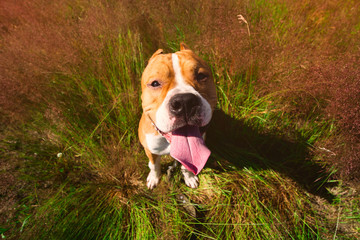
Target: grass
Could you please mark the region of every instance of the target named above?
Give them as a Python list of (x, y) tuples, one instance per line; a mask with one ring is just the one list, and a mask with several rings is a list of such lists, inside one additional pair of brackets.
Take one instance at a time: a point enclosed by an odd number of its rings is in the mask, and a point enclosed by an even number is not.
[[(141, 175), (135, 172), (134, 166), (146, 166), (143, 152), (133, 155), (132, 150), (137, 143), (136, 130), (140, 112), (139, 107), (139, 92), (134, 81), (140, 78), (144, 63), (141, 53), (141, 44), (137, 36), (129, 32), (119, 36), (117, 40), (104, 45), (105, 68), (109, 70), (103, 75), (99, 75), (89, 66), (90, 71), (86, 76), (75, 72), (74, 76), (64, 78), (57, 76), (53, 83), (60, 94), (53, 99), (64, 98), (61, 87), (69, 88), (68, 83), (73, 84), (64, 104), (61, 118), (65, 124), (60, 126), (50, 125), (58, 139), (61, 155), (56, 159), (59, 171), (67, 182), (56, 189), (53, 196), (43, 202), (35, 214), (24, 220), (21, 230), (28, 230), (22, 235), (42, 239), (125, 239), (181, 238), (220, 239), (286, 238), (300, 239), (319, 237), (319, 231), (315, 220), (309, 218), (313, 213), (304, 193), (287, 177), (283, 177), (273, 169), (286, 172), (287, 168), (282, 169), (272, 158), (273, 152), (268, 155), (262, 150), (251, 144), (262, 144), (270, 149), (276, 138), (281, 138), (290, 127), (304, 142), (293, 148), (301, 151), (317, 139), (331, 131), (325, 121), (323, 127), (310, 119), (307, 123), (313, 126), (292, 126), (290, 119), (276, 109), (276, 105), (271, 102), (276, 94), (258, 97), (252, 83), (256, 80), (256, 71), (252, 68), (245, 73), (230, 76), (225, 67), (221, 73), (216, 66), (213, 70), (218, 84), (219, 100), (219, 108), (223, 110), (222, 114), (231, 120), (227, 120), (231, 134), (229, 138), (240, 138), (246, 136), (247, 141), (252, 141), (249, 146), (216, 146), (216, 134), (223, 135), (228, 132), (221, 127), (209, 132), (209, 143), (214, 153), (213, 162), (227, 166), (223, 169), (206, 170), (201, 176), (201, 187), (197, 190), (188, 189), (178, 182), (177, 186), (151, 193), (144, 188), (145, 167), (140, 171)], [(189, 203), (202, 218), (193, 217), (175, 198), (180, 194), (187, 196)], [(77, 183), (71, 173), (77, 168), (91, 175), (87, 182)], [(288, 168), (292, 167), (292, 160), (297, 164), (306, 164), (301, 153), (295, 152), (293, 157), (301, 159), (282, 159), (284, 165), (289, 164)], [(285, 157), (275, 153), (278, 158)], [(276, 135), (271, 135), (276, 128)], [(215, 115), (214, 122), (219, 121)], [(232, 144), (228, 140), (223, 143)]]
[[(37, 107), (23, 125), (2, 130), (4, 134), (0, 137), (1, 157), (7, 165), (14, 161), (14, 172), (23, 183), (14, 215), (0, 226), (2, 238), (19, 239), (354, 239), (359, 235), (358, 196), (336, 174), (337, 168), (328, 159), (331, 153), (326, 144), (339, 136), (340, 126), (336, 118), (328, 115), (324, 109), (327, 103), (326, 94), (314, 92), (301, 85), (296, 85), (299, 80), (294, 77), (295, 87), (289, 88), (283, 76), (292, 77), (297, 68), (290, 62), (282, 73), (273, 75), (261, 60), (266, 57), (256, 47), (269, 42), (285, 55), (275, 57), (271, 66), (278, 67), (287, 59), (295, 59), (283, 50), (304, 40), (326, 41), (321, 38), (329, 21), (331, 9), (318, 12), (307, 3), (299, 6), (277, 1), (254, 1), (241, 8), (248, 23), (244, 29), (244, 40), (238, 44), (249, 47), (250, 60), (238, 68), (240, 54), (231, 49), (233, 57), (229, 58), (223, 44), (214, 44), (214, 49), (197, 51), (210, 64), (217, 85), (218, 103), (211, 125), (207, 133), (207, 144), (213, 153), (200, 176), (200, 186), (197, 190), (185, 187), (178, 170), (170, 181), (164, 174), (160, 185), (153, 191), (146, 189), (147, 159), (137, 139), (137, 128), (141, 113), (141, 105), (139, 79), (147, 61), (160, 41), (162, 48), (172, 51), (178, 50), (179, 41), (196, 42), (207, 34), (218, 37), (217, 41), (227, 34), (217, 35), (204, 26), (214, 21), (210, 15), (217, 11), (233, 11), (239, 9), (235, 1), (214, 9), (201, 1), (193, 8), (178, 8), (175, 2), (170, 1), (169, 6), (182, 20), (184, 24), (179, 23), (177, 18), (169, 18), (170, 25), (156, 11), (162, 11), (164, 16), (172, 16), (162, 5), (152, 13), (143, 13), (148, 22), (124, 29), (117, 29), (113, 35), (97, 35), (92, 39), (97, 51), (88, 51), (82, 47), (78, 57), (82, 60), (70, 65), (66, 71), (54, 71), (46, 74), (47, 86)], [(98, 8), (97, 4), (65, 3), (67, 9), (79, 11), (78, 16), (65, 16), (70, 21), (90, 21), (86, 11)], [(296, 8), (306, 12), (308, 8), (314, 14), (299, 28), (299, 18), (291, 20)], [(131, 9), (136, 5), (102, 6), (101, 11)], [(159, 25), (158, 36), (147, 34), (146, 25)], [(166, 157), (162, 163), (163, 173), (173, 160)], [(294, 40), (294, 29), (299, 29), (302, 35)], [(154, 3), (144, 2), (144, 11)], [(312, 23), (319, 32), (307, 29)], [(103, 21), (106, 28), (112, 26), (110, 21)], [(281, 87), (268, 88), (277, 82)], [(233, 24), (238, 24), (236, 12)], [(7, 170), (0, 170), (6, 178)], [(272, 76), (266, 82), (263, 76)], [(124, 12), (126, 19), (133, 19)], [(234, 31), (228, 35), (243, 33)], [(258, 35), (262, 31), (269, 36)], [(187, 18), (184, 12), (191, 13)], [(204, 40), (204, 46), (210, 43)]]

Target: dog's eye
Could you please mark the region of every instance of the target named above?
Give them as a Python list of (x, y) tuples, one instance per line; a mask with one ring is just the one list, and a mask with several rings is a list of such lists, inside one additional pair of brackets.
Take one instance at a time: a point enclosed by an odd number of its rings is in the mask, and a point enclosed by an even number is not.
[(198, 73), (196, 76), (196, 80), (200, 82), (201, 82), (205, 81), (208, 77), (208, 75), (204, 73)]
[(160, 81), (155, 80), (154, 81), (150, 83), (150, 86), (154, 88), (160, 87), (162, 85), (158, 82)]

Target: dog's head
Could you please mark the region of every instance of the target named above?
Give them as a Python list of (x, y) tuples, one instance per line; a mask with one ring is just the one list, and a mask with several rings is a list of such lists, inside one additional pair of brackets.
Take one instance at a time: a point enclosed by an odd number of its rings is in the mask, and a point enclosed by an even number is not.
[(142, 78), (142, 103), (144, 114), (150, 118), (155, 125), (157, 129), (163, 133), (170, 133), (180, 128), (187, 126), (203, 127), (207, 125), (210, 121), (217, 101), (215, 85), (210, 67), (184, 44), (180, 44), (180, 51), (170, 54), (166, 54), (160, 49), (154, 53), (143, 73)]

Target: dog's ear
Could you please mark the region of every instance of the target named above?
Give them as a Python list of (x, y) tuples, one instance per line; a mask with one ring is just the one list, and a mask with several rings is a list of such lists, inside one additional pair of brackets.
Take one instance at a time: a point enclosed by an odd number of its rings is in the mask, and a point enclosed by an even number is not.
[(151, 57), (149, 60), (149, 62), (156, 56), (160, 54), (161, 54), (165, 53), (163, 51), (163, 49), (158, 49)]
[(180, 45), (180, 50), (191, 50), (185, 43), (181, 42)]

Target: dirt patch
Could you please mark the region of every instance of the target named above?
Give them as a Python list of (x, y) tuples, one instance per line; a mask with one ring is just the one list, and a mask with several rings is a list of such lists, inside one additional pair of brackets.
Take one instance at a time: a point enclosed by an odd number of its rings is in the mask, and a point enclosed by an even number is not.
[[(22, 166), (22, 161), (19, 157), (15, 149), (9, 149), (9, 145), (17, 147), (16, 141), (11, 141), (3, 139), (0, 139), (0, 148), (2, 152), (0, 154), (1, 163), (0, 168), (0, 226), (6, 229), (14, 226), (18, 206), (20, 201), (25, 197), (25, 193), (24, 189), (26, 185), (25, 181), (19, 179), (21, 166)], [(9, 236), (9, 232), (6, 232), (5, 236)], [(2, 133), (0, 136), (4, 136)]]
[(313, 197), (313, 206), (315, 211), (321, 216), (324, 221), (319, 224), (326, 226), (328, 230), (329, 229), (332, 236), (329, 234), (331, 238), (336, 236), (340, 238), (353, 239), (359, 239), (360, 235), (359, 229), (360, 225), (359, 220), (358, 222), (360, 212), (359, 205), (360, 199), (358, 195), (358, 189), (353, 188), (348, 186), (340, 186), (329, 189), (331, 193), (337, 196), (338, 200), (338, 204), (327, 204), (324, 199), (317, 197)]
[(19, 167), (19, 162), (13, 159), (9, 159), (2, 162), (0, 172), (1, 170), (0, 185), (0, 219), (1, 225), (5, 225), (6, 221), (14, 217), (15, 208), (15, 204), (23, 197), (21, 191), (25, 184), (23, 181), (19, 181), (18, 176), (19, 175), (17, 171)]

